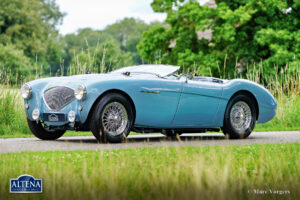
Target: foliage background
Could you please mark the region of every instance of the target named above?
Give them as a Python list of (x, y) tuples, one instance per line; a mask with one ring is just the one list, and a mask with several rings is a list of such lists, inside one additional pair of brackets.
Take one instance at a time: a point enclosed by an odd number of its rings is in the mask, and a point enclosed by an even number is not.
[(287, 64), (292, 64), (291, 67), (295, 67), (300, 61), (300, 5), (299, 0), (217, 0), (213, 3), (204, 5), (200, 5), (198, 1), (194, 0), (153, 0), (152, 7), (154, 11), (167, 13), (167, 18), (165, 24), (153, 27), (144, 33), (141, 43), (138, 46), (141, 57), (150, 62), (154, 60), (160, 59), (162, 63), (166, 63), (175, 64), (189, 68), (197, 67), (197, 71), (208, 76), (211, 72), (213, 76), (218, 76), (223, 69), (218, 69), (219, 66), (226, 65), (228, 74), (233, 74), (237, 67), (242, 72), (246, 72), (246, 68), (262, 61), (264, 71), (266, 75), (274, 75), (283, 67)]
[[(140, 41), (143, 32), (159, 22), (148, 24), (138, 19), (130, 18), (126, 18), (106, 27), (104, 30), (94, 30), (89, 28), (79, 29), (77, 32), (65, 35), (59, 35), (57, 26), (62, 23), (65, 13), (61, 12), (55, 0), (0, 0), (0, 64), (1, 78), (0, 83), (20, 84), (26, 80), (27, 81), (42, 76), (49, 76), (66, 75), (70, 72), (74, 73), (105, 72), (127, 65), (140, 64), (144, 62), (139, 55), (136, 46)], [(74, 70), (75, 68), (81, 70)]]
[(66, 14), (61, 11), (54, 0), (0, 0), (0, 69), (2, 76), (1, 82), (8, 82), (16, 84), (42, 76), (52, 76), (94, 72), (98, 73), (110, 71), (123, 66), (147, 63), (160, 63), (180, 65), (183, 72), (191, 71), (196, 74), (226, 78), (232, 77), (237, 73), (244, 77), (248, 73), (258, 69), (264, 71), (264, 76), (258, 77), (265, 83), (269, 82), (268, 77), (273, 76), (286, 66), (295, 72), (300, 62), (300, 4), (298, 0), (212, 0), (203, 5), (197, 0), (153, 0), (151, 6), (155, 12), (163, 12), (168, 15), (164, 23), (155, 22), (147, 24), (141, 20), (132, 18), (126, 18), (108, 26), (102, 30), (95, 30), (88, 28), (80, 29), (74, 33), (60, 36), (57, 29)]
[(62, 54), (62, 46), (58, 43), (59, 37), (56, 26), (61, 23), (64, 15), (59, 9), (54, 0), (0, 0), (0, 53), (1, 57), (0, 66), (5, 71), (10, 71), (11, 73), (9, 80), (14, 83), (18, 75), (29, 76), (31, 71), (33, 71), (34, 67), (33, 63), (38, 62), (46, 71), (51, 67), (56, 67), (56, 63), (58, 63)]

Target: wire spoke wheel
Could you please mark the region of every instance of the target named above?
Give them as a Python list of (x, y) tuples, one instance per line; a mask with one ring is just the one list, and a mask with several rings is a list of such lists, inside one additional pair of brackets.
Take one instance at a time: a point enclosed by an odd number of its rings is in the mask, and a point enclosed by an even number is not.
[(103, 111), (102, 113), (102, 117), (101, 117), (103, 129), (109, 134), (113, 136), (122, 135), (125, 130), (127, 126), (128, 122), (128, 115), (126, 109), (121, 103), (117, 102), (111, 102), (105, 106)]
[(123, 141), (129, 134), (131, 130), (134, 123), (134, 110), (132, 105), (128, 99), (122, 95), (117, 93), (108, 93), (100, 99), (95, 108), (90, 122), (90, 128), (93, 134), (99, 142), (108, 143), (106, 142), (113, 143), (119, 143)]
[(251, 110), (247, 103), (243, 101), (237, 101), (232, 107), (230, 113), (230, 122), (232, 126), (238, 134), (244, 134), (246, 131), (250, 126), (252, 119), (252, 115)]

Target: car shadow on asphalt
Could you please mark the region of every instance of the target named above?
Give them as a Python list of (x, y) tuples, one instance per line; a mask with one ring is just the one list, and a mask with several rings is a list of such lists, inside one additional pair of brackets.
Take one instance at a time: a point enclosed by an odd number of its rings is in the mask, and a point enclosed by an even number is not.
[[(146, 135), (142, 137), (132, 137), (126, 138), (126, 140), (122, 142), (125, 143), (132, 143), (151, 142), (178, 142), (183, 141), (181, 142), (188, 141), (201, 141), (206, 140), (204, 141), (211, 140), (227, 140), (227, 139), (223, 134), (217, 135), (208, 135), (206, 136), (202, 134), (190, 136), (188, 135), (181, 135), (179, 138), (175, 137), (168, 137), (161, 135), (157, 134), (159, 135), (155, 136), (152, 135), (148, 137)], [(55, 140), (59, 142), (80, 143), (100, 143), (95, 139), (88, 138), (86, 139), (81, 139), (83, 138), (77, 139), (79, 138), (73, 139), (66, 139), (62, 138), (58, 140)]]

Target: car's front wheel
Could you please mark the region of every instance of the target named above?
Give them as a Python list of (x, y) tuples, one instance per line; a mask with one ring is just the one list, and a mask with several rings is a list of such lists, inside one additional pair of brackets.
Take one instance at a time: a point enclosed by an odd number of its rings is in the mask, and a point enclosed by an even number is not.
[(224, 123), (222, 129), (224, 134), (230, 136), (228, 137), (232, 139), (245, 138), (249, 136), (254, 128), (256, 121), (256, 112), (257, 112), (255, 104), (255, 99), (252, 97), (246, 94), (241, 93), (233, 97), (229, 102), (226, 109), (224, 117)]
[(65, 130), (46, 130), (43, 126), (41, 122), (32, 121), (27, 118), (27, 122), (30, 129), (33, 134), (38, 138), (44, 140), (55, 140), (62, 136), (65, 132)]
[(120, 142), (127, 137), (130, 131), (133, 124), (134, 114), (130, 102), (123, 95), (116, 93), (109, 93), (102, 98), (98, 103), (95, 108), (90, 124), (91, 131), (98, 141), (116, 143)]

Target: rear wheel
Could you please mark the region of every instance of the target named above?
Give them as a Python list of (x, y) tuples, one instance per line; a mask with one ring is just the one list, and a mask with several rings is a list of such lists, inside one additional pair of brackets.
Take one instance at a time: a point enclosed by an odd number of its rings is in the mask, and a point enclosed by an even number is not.
[(44, 140), (55, 140), (62, 136), (65, 132), (65, 130), (46, 130), (43, 126), (41, 122), (32, 121), (27, 118), (27, 122), (30, 129), (33, 134), (38, 138)]
[(226, 109), (224, 119), (224, 123), (222, 129), (224, 134), (230, 136), (228, 137), (232, 139), (245, 138), (249, 136), (254, 128), (256, 121), (256, 112), (257, 112), (255, 104), (255, 99), (252, 98), (254, 97), (249, 96), (246, 94), (239, 94), (235, 96), (229, 101), (229, 102)]
[(91, 122), (90, 126), (92, 132), (98, 141), (116, 143), (120, 142), (125, 139), (128, 135), (130, 131), (133, 124), (134, 114), (130, 103), (125, 97), (120, 94), (116, 93), (109, 93), (102, 98), (99, 102), (95, 108)]

